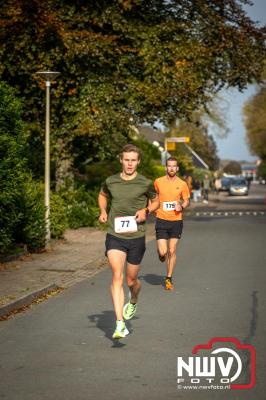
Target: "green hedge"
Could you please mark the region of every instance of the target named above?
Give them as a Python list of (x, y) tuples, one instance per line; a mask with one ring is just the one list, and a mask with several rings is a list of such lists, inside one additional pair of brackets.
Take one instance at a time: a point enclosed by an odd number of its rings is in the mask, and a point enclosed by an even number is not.
[(50, 213), (51, 233), (51, 237), (57, 239), (63, 238), (65, 230), (67, 229), (69, 225), (67, 216), (66, 211), (66, 205), (64, 200), (59, 194), (55, 193), (51, 193), (50, 208)]
[[(13, 241), (17, 243), (22, 243), (26, 244), (29, 250), (34, 251), (44, 248), (45, 244), (46, 229), (45, 224), (44, 186), (44, 184), (35, 181), (30, 177), (24, 182), (20, 205), (21, 218), (16, 231), (13, 237)], [(50, 221), (51, 237), (58, 239), (63, 237), (65, 231), (68, 226), (64, 200), (58, 195), (51, 192), (50, 205)]]
[[(31, 250), (36, 250), (44, 247), (45, 241), (45, 224), (44, 185), (33, 180), (27, 168), (27, 163), (24, 154), (26, 143), (25, 129), (21, 117), (22, 110), (20, 102), (15, 96), (14, 90), (4, 83), (0, 82), (0, 254), (7, 254), (16, 243), (25, 244)], [(59, 195), (51, 194), (51, 231), (52, 237), (59, 238), (63, 236), (65, 230), (68, 226), (64, 201)]]
[(46, 232), (45, 227), (45, 218), (44, 193), (42, 185), (30, 178), (24, 183), (23, 210), (23, 218), (21, 222), (20, 229), (20, 236), (15, 238), (17, 242), (18, 241), (22, 242), (26, 244), (29, 250), (37, 250), (45, 246), (45, 236)]
[(21, 118), (21, 104), (15, 97), (14, 92), (11, 88), (2, 82), (0, 82), (0, 228), (0, 253), (5, 252), (11, 245), (14, 240), (15, 234), (23, 216), (21, 209), (23, 186), (25, 179), (25, 161), (23, 157), (23, 147), (25, 142), (25, 138), (23, 132), (23, 126)]
[(80, 227), (91, 226), (99, 226), (98, 219), (99, 212), (97, 200), (98, 196), (98, 190), (87, 190), (84, 185), (72, 191), (67, 191), (59, 193), (65, 203), (67, 220), (70, 228), (75, 229)]

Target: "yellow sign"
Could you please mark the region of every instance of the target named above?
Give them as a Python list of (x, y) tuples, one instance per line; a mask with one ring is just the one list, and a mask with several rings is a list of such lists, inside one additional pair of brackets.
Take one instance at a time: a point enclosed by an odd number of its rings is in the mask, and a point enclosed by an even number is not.
[(168, 142), (167, 140), (166, 147), (167, 145), (167, 150), (170, 151), (174, 151), (176, 148), (176, 143), (174, 142)]

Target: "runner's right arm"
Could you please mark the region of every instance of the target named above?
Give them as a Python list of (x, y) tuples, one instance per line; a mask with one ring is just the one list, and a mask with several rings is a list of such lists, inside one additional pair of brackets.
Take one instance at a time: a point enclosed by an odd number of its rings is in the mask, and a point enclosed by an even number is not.
[(100, 211), (99, 221), (102, 223), (106, 223), (108, 219), (107, 208), (108, 200), (108, 196), (102, 191), (100, 191), (98, 198), (98, 203)]

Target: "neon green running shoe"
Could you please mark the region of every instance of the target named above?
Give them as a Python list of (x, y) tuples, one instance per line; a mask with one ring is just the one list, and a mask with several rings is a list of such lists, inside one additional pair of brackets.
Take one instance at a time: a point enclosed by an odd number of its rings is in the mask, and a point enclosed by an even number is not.
[(124, 321), (119, 320), (117, 321), (116, 322), (116, 328), (112, 336), (112, 338), (117, 339), (124, 338), (127, 334), (128, 336), (129, 332), (128, 329), (127, 329)]
[(130, 320), (136, 314), (137, 308), (137, 303), (133, 304), (130, 301), (124, 306), (123, 311), (123, 316), (125, 320)]

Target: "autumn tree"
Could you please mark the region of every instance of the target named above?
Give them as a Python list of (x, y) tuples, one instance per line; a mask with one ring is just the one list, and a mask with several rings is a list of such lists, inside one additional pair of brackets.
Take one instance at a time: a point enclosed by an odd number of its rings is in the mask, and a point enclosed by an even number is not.
[(253, 154), (257, 155), (257, 156), (266, 161), (266, 85), (262, 85), (258, 91), (251, 100), (246, 103), (244, 107), (244, 121), (246, 129), (246, 134), (249, 146)]
[(44, 87), (33, 74), (38, 70), (47, 69), (59, 70), (61, 74), (53, 89), (52, 139), (54, 160), (56, 164), (56, 176), (58, 181), (67, 176), (72, 167), (73, 158), (79, 153), (80, 147), (85, 147), (88, 155), (86, 162), (114, 157), (119, 146), (128, 139), (130, 117), (137, 123), (160, 121), (168, 125), (177, 118), (187, 118), (194, 111), (208, 102), (214, 93), (227, 85), (243, 89), (249, 83), (260, 78), (262, 61), (265, 56), (264, 30), (256, 26), (247, 16), (241, 7), (247, 0), (217, 0), (209, 2), (202, 0), (146, 0), (100, 0), (94, 1), (70, 0), (8, 0), (1, 5), (0, 18), (1, 61), (0, 74), (2, 78), (17, 89), (24, 102), (24, 120), (28, 123), (31, 139), (31, 151), (29, 155), (32, 165), (42, 152), (43, 106)]
[(239, 162), (235, 161), (230, 161), (229, 163), (224, 166), (223, 171), (228, 174), (237, 175), (241, 174), (241, 164)]
[(252, 99), (245, 104), (243, 112), (244, 116), (244, 122), (246, 129), (246, 135), (248, 144), (250, 149), (252, 153), (258, 156), (261, 160), (260, 164), (258, 168), (258, 174), (265, 179), (266, 177), (266, 85), (264, 84), (259, 88), (257, 93), (254, 95)]

